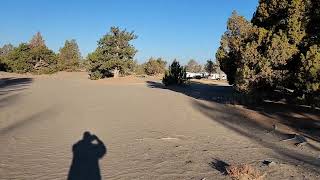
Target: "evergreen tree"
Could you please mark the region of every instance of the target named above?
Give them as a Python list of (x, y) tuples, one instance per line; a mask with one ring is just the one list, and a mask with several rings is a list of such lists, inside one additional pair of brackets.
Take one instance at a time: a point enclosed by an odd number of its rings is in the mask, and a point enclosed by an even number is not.
[(309, 5), (308, 0), (292, 0), (290, 4), (288, 6), (287, 28), (288, 37), (291, 44), (299, 46), (302, 45), (304, 39), (306, 35), (306, 30), (309, 19), (307, 15), (308, 11), (308, 7)]
[(237, 67), (239, 67), (243, 61), (242, 62), (241, 51), (240, 53), (241, 48), (244, 44), (246, 39), (247, 38), (251, 35), (252, 27), (252, 25), (242, 16), (240, 16), (234, 11), (228, 21), (227, 26), (227, 30), (222, 37), (221, 41), (221, 45), (218, 50), (216, 56), (217, 60), (219, 61), (221, 70), (225, 72), (227, 74), (228, 80), (230, 84), (234, 84), (237, 70)]
[(206, 63), (204, 68), (207, 73), (209, 73), (209, 76), (211, 76), (211, 74), (217, 71), (217, 68), (215, 64), (212, 60), (208, 60), (207, 63)]
[(310, 2), (308, 8), (309, 19), (307, 27), (307, 31), (308, 39), (309, 44), (313, 44), (311, 46), (315, 44), (320, 44), (320, 35), (319, 37), (320, 30), (320, 23), (319, 25), (320, 19), (320, 1), (314, 0), (309, 0)]
[(306, 99), (309, 104), (316, 104), (320, 105), (320, 46), (315, 45), (310, 47), (309, 51), (305, 55), (301, 55), (302, 66), (300, 67), (300, 71), (298, 77), (298, 81), (297, 85), (300, 91), (305, 95), (306, 95)]
[(117, 27), (112, 27), (109, 33), (102, 37), (98, 43), (98, 47), (94, 53), (88, 55), (88, 61), (89, 65), (88, 69), (90, 73), (90, 79), (99, 79), (108, 76), (112, 70), (119, 70), (121, 74), (125, 74), (132, 69), (134, 63), (133, 59), (137, 51), (129, 42), (137, 38), (137, 36), (132, 32), (128, 32), (125, 30), (121, 30)]
[(9, 53), (10, 53), (14, 50), (14, 46), (10, 44), (6, 44), (1, 48), (0, 49), (0, 71), (7, 71), (9, 70), (8, 61), (8, 57), (7, 57)]
[(72, 71), (76, 70), (79, 66), (81, 60), (81, 56), (78, 45), (76, 41), (77, 40), (71, 39), (73, 40), (66, 40), (64, 46), (65, 47), (60, 48), (59, 53), (58, 66), (59, 70), (63, 70)]
[(319, 90), (318, 83), (319, 81), (318, 76), (319, 72), (318, 67), (319, 60), (318, 56), (320, 41), (319, 31), (320, 27), (319, 23), (320, 17), (320, 2), (309, 0), (260, 0), (259, 5), (250, 23), (243, 17), (233, 13), (228, 22), (227, 30), (221, 40), (221, 45), (218, 50), (216, 56), (221, 68), (228, 76), (229, 83), (234, 85), (237, 90), (242, 92), (251, 93), (262, 91), (269, 93), (275, 89), (280, 87), (294, 90), (294, 95), (302, 95), (315, 97)]
[(30, 48), (35, 48), (46, 47), (45, 42), (40, 32), (37, 32), (33, 37), (29, 43)]
[(6, 56), (7, 55), (14, 50), (14, 46), (11, 44), (6, 44), (1, 48), (0, 49), (0, 56)]
[(45, 73), (51, 73), (56, 72), (57, 57), (53, 51), (47, 48), (42, 37), (40, 33), (37, 33), (28, 44), (26, 43), (22, 43), (16, 48), (7, 54), (6, 58), (6, 62), (8, 67), (8, 71), (20, 73), (24, 73), (29, 72), (40, 74)]
[(168, 71), (166, 71), (165, 75), (162, 80), (163, 84), (167, 85), (165, 86), (174, 85), (181, 85), (185, 83), (187, 79), (186, 76), (186, 69), (182, 66), (180, 64), (177, 60), (174, 60), (170, 66)]
[(277, 31), (281, 29), (285, 29), (286, 17), (287, 19), (288, 13), (289, 1), (287, 0), (259, 0), (259, 4), (252, 20), (250, 21), (255, 25), (264, 28), (268, 30)]
[(151, 58), (144, 64), (144, 70), (147, 75), (152, 75), (150, 76), (154, 75), (161, 74), (165, 72), (165, 67), (167, 62), (163, 60), (160, 58), (157, 59)]
[(25, 43), (21, 43), (21, 44), (10, 53), (9, 53), (7, 58), (8, 60), (9, 71), (20, 73), (32, 72), (33, 70), (33, 64), (30, 62), (31, 58), (30, 59), (31, 55), (30, 52), (31, 50), (29, 45)]
[(56, 71), (57, 71), (57, 57), (55, 53), (52, 50), (48, 49), (42, 36), (40, 32), (37, 32), (33, 37), (30, 42), (29, 45), (29, 50), (30, 56), (28, 62), (29, 64), (33, 66), (33, 72), (42, 74), (43, 73), (52, 73)]
[(28, 61), (32, 66), (33, 64), (33, 72), (39, 74), (44, 74), (56, 72), (58, 70), (57, 67), (57, 57), (55, 53), (51, 50), (44, 46), (39, 46), (41, 47), (35, 47), (30, 49), (30, 60)]

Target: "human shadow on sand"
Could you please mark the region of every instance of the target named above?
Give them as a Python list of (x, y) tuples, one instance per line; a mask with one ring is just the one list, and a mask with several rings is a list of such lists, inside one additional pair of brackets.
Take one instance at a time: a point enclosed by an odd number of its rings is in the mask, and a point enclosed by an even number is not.
[(71, 166), (69, 172), (68, 176), (68, 180), (100, 180), (101, 178), (100, 170), (99, 165), (99, 159), (103, 158), (107, 151), (106, 147), (102, 141), (95, 135), (94, 135), (89, 132), (85, 132), (82, 139), (75, 144), (74, 144), (72, 148), (73, 154), (73, 158)]

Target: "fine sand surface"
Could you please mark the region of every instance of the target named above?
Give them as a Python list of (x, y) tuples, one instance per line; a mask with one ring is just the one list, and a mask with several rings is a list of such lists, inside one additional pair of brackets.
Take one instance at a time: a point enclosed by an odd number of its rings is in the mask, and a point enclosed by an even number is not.
[[(318, 112), (282, 111), (276, 107), (271, 111), (256, 110), (239, 106), (230, 105), (219, 98), (232, 89), (223, 83), (207, 83), (199, 80), (186, 88), (167, 89), (161, 85), (159, 79), (137, 78), (132, 77), (94, 81), (88, 80), (86, 73), (60, 73), (48, 76), (37, 76), (0, 73), (0, 179), (44, 180), (49, 179), (67, 179), (73, 156), (72, 146), (80, 140), (85, 131), (89, 131), (97, 136), (107, 147), (107, 153), (99, 160), (99, 166), (102, 179), (171, 179), (193, 179), (198, 180), (231, 179), (223, 173), (223, 169), (218, 162), (224, 162), (230, 164), (247, 164), (259, 170), (264, 179), (320, 179), (320, 170), (319, 123), (320, 116)], [(307, 137), (308, 143), (298, 148), (292, 141), (281, 141), (286, 133), (302, 133)], [(302, 130), (291, 124), (302, 121), (312, 123), (313, 132)], [(264, 159), (274, 162), (271, 166), (263, 165)], [(273, 123), (278, 125), (277, 131), (271, 131)]]

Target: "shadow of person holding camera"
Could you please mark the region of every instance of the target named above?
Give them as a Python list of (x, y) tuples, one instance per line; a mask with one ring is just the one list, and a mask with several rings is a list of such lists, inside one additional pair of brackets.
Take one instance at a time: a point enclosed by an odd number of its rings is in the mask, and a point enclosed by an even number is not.
[(69, 172), (68, 176), (68, 180), (101, 180), (101, 177), (99, 165), (99, 159), (100, 159), (105, 155), (107, 150), (105, 145), (104, 144), (97, 136), (92, 134), (89, 132), (85, 132), (82, 139), (75, 144), (74, 144), (72, 148), (73, 154), (73, 158), (71, 166)]

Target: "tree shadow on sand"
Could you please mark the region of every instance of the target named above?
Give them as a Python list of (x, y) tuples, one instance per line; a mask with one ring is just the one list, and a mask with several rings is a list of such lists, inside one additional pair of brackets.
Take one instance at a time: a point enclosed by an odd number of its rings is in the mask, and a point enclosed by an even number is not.
[(147, 81), (147, 86), (151, 88), (165, 89), (184, 94), (190, 97), (201, 100), (212, 101), (220, 103), (226, 103), (230, 96), (234, 91), (232, 87), (227, 85), (226, 85), (204, 84), (199, 82), (192, 82), (186, 85), (178, 86), (164, 86), (162, 83), (154, 81)]
[(21, 90), (25, 89), (28, 85), (32, 83), (32, 78), (0, 78), (0, 95), (3, 95), (10, 92), (15, 91)]
[(32, 82), (33, 81), (32, 78), (0, 78), (0, 108), (6, 106), (7, 106), (16, 101), (20, 95), (16, 92), (19, 92), (27, 88)]
[[(320, 167), (320, 161), (314, 156), (308, 155), (300, 151), (297, 148), (285, 146), (284, 143), (278, 143), (283, 139), (288, 138), (289, 134), (284, 133), (276, 130), (274, 132), (270, 133), (273, 129), (272, 124), (280, 124), (288, 126), (295, 132), (303, 135), (320, 143), (319, 133), (320, 123), (320, 114), (319, 110), (313, 110), (309, 108), (285, 104), (281, 104), (273, 102), (267, 101), (257, 105), (247, 104), (240, 104), (245, 107), (244, 110), (246, 110), (257, 112), (260, 118), (251, 115), (242, 109), (228, 105), (234, 89), (230, 86), (223, 86), (211, 84), (205, 84), (198, 82), (192, 82), (188, 85), (179, 87), (175, 86), (171, 87), (166, 87), (162, 84), (158, 82), (147, 81), (147, 86), (151, 88), (165, 89), (179, 93), (181, 93), (193, 98), (192, 102), (192, 106), (200, 112), (214, 121), (235, 132), (252, 140), (266, 148), (270, 148), (280, 156), (276, 158), (282, 158), (284, 161), (296, 164), (300, 162), (311, 165), (312, 167), (316, 168)], [(306, 144), (315, 151), (319, 151), (319, 148), (310, 144)]]
[(100, 180), (101, 176), (99, 164), (99, 159), (103, 158), (107, 151), (106, 147), (104, 144), (97, 136), (90, 134), (90, 132), (85, 132), (82, 139), (75, 144), (74, 144), (72, 148), (73, 154), (73, 158), (71, 166), (69, 172), (68, 176), (68, 180)]
[[(30, 78), (8, 77), (10, 78), (0, 78), (0, 111), (1, 113), (1, 108), (7, 108), (16, 104), (21, 96), (23, 95), (23, 90), (27, 89), (33, 81), (33, 80), (34, 79)], [(53, 116), (57, 113), (55, 109), (55, 108), (52, 107), (44, 109), (42, 107), (35, 111), (30, 115), (26, 115), (20, 119), (17, 119), (15, 116), (15, 121), (14, 121), (6, 126), (0, 128), (0, 136), (4, 136), (9, 134), (13, 132), (18, 129), (25, 127), (30, 126), (35, 123), (40, 123), (38, 122), (47, 120), (46, 116)]]
[[(260, 103), (249, 103), (237, 102), (237, 104), (241, 105), (247, 109), (255, 111), (271, 120), (270, 124), (282, 124), (289, 127), (298, 133), (302, 135), (315, 141), (320, 142), (320, 109), (312, 109), (308, 107), (295, 105), (291, 104), (280, 103), (272, 101), (264, 101)], [(184, 94), (195, 99), (199, 100), (203, 100), (214, 103), (224, 104), (235, 104), (234, 95), (235, 93), (232, 86), (212, 84), (206, 84), (198, 82), (192, 82), (188, 85), (167, 87), (162, 84), (158, 82), (148, 81), (147, 86), (151, 88), (156, 88), (165, 89)], [(268, 127), (269, 129), (272, 127)]]

